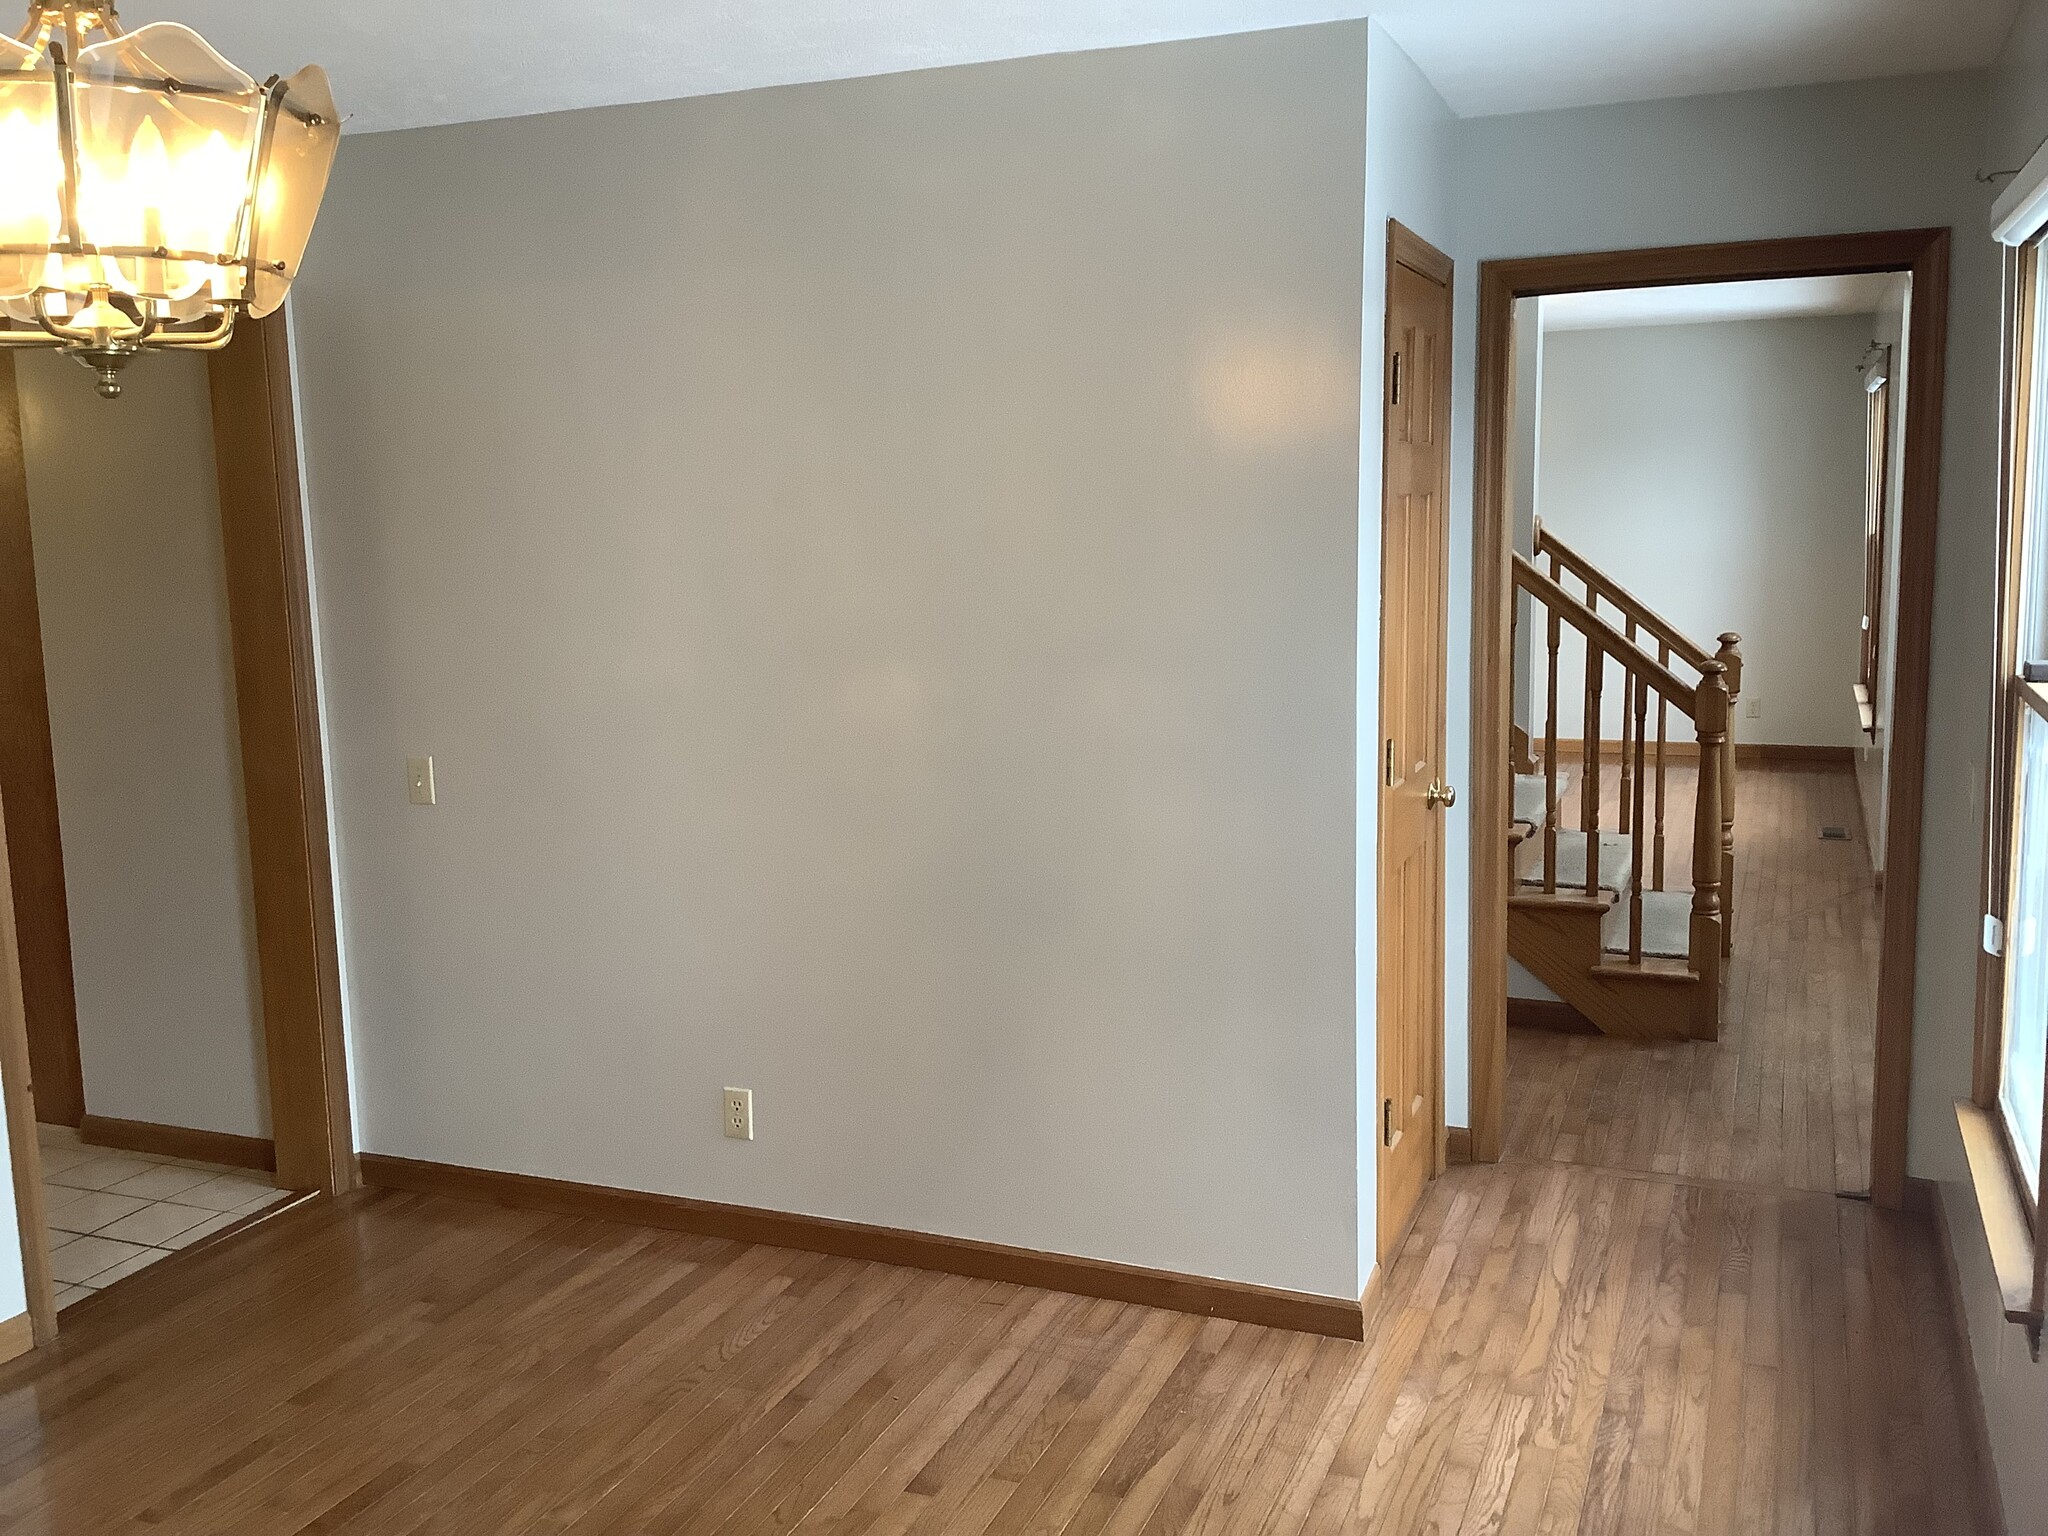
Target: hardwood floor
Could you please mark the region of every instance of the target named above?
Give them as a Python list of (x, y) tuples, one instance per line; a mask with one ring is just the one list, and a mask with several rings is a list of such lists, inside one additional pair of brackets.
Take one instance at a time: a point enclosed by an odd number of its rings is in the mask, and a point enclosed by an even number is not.
[[(1738, 773), (1739, 830), (1734, 953), (1729, 962), (1720, 1040), (1647, 1045), (1602, 1036), (1509, 1030), (1505, 1156), (1517, 1160), (1555, 1161), (1777, 1188), (1858, 1192), (1868, 1191), (1879, 907), (1850, 769), (1743, 766)], [(1674, 769), (1670, 782), (1669, 847), (1689, 849), (1692, 772)], [(1850, 842), (1821, 842), (1823, 824), (1849, 828)], [(1605, 817), (1612, 826), (1615, 793), (1610, 783)]]
[(176, 1257), (72, 1309), (55, 1350), (0, 1373), (0, 1528), (15, 1536), (200, 1533), (827, 1532), (1007, 1533), (1668, 1532), (1958, 1533), (1978, 1530), (1937, 1259), (1921, 1223), (1820, 1194), (1726, 1190), (1566, 1166), (1459, 1167), (1433, 1185), (1362, 1344), (840, 1259), (423, 1196), (378, 1191), (294, 1211), (215, 1249)]
[(1360, 1344), (782, 1249), (388, 1191), (300, 1208), (217, 1248), (176, 1256), (70, 1310), (56, 1349), (0, 1372), (0, 1530), (11, 1536), (625, 1532), (1133, 1536), (1419, 1532), (1947, 1536), (1989, 1530), (1938, 1253), (1924, 1221), (1825, 1193), (1866, 1166), (1872, 903), (1860, 846), (1819, 843), (1819, 821), (1857, 822), (1845, 775), (1772, 769), (1742, 775), (1748, 826), (1731, 1026), (1718, 1046), (1628, 1047), (1576, 1035), (1513, 1040), (1511, 1161), (1454, 1169), (1430, 1187)]

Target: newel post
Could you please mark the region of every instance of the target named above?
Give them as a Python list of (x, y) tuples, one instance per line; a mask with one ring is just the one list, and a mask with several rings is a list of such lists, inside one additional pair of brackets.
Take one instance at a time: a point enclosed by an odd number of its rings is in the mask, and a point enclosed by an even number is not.
[(1722, 820), (1731, 710), (1726, 666), (1717, 660), (1706, 664), (1696, 694), (1694, 715), (1699, 755), (1692, 866), (1693, 898), (1690, 925), (1690, 964), (1701, 980), (1693, 1022), (1693, 1037), (1712, 1040), (1718, 1037), (1721, 969), (1726, 911), (1724, 906)]
[(1732, 954), (1734, 932), (1736, 769), (1735, 759), (1736, 713), (1734, 706), (1741, 696), (1743, 664), (1739, 633), (1720, 634), (1716, 659), (1726, 669), (1729, 715), (1721, 788), (1723, 954)]

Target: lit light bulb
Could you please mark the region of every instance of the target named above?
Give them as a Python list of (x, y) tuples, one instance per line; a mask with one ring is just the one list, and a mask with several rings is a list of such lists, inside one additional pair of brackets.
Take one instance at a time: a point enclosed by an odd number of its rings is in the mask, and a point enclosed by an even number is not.
[[(0, 117), (0, 245), (37, 247), (52, 243), (61, 219), (62, 159), (50, 117), (11, 106)], [(0, 295), (17, 296), (34, 291), (41, 264), (35, 257), (0, 258)]]
[(141, 326), (128, 315), (111, 304), (108, 289), (103, 287), (92, 290), (88, 302), (70, 323), (76, 328), (106, 333), (113, 338), (133, 336), (140, 332)]

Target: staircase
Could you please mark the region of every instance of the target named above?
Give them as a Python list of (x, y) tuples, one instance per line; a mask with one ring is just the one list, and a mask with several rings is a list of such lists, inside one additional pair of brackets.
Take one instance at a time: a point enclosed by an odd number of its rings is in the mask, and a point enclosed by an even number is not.
[[(1536, 743), (1519, 727), (1511, 737), (1514, 776), (1510, 826), (1509, 953), (1579, 1012), (1608, 1034), (1647, 1039), (1716, 1039), (1720, 1028), (1722, 964), (1732, 949), (1732, 905), (1736, 853), (1732, 711), (1742, 678), (1739, 636), (1725, 633), (1710, 654), (1539, 524), (1532, 558), (1513, 557), (1516, 622), (1525, 595), (1545, 637), (1543, 733)], [(1666, 839), (1669, 766), (1683, 752), (1697, 756), (1688, 883), (1682, 889), (1669, 876)], [(1583, 740), (1561, 750), (1558, 734), (1561, 644), (1568, 629), (1584, 643)], [(1621, 689), (1621, 738), (1602, 741), (1603, 706), (1610, 685)], [(1610, 786), (1618, 812), (1611, 827), (1602, 822)], [(1689, 750), (1672, 740), (1674, 727), (1693, 738)]]

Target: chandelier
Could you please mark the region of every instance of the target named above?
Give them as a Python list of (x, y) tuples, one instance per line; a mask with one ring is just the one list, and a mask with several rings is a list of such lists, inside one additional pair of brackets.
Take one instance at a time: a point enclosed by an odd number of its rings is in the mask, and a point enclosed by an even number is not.
[(0, 346), (54, 346), (96, 372), (101, 396), (120, 394), (120, 370), (146, 350), (223, 348), (239, 315), (265, 316), (282, 305), (312, 228), (338, 140), (339, 121), (324, 72), (316, 65), (260, 84), (221, 57), (194, 30), (169, 22), (123, 31), (112, 4), (30, 2), (28, 25), (16, 40), (0, 35)]

